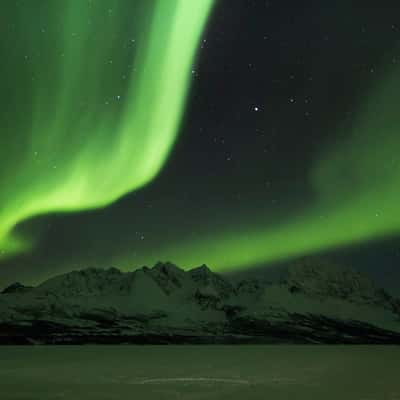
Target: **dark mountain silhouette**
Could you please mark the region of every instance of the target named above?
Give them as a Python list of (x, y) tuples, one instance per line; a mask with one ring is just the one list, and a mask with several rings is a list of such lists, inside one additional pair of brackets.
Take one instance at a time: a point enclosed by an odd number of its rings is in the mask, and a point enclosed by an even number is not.
[(400, 302), (381, 289), (377, 288), (369, 278), (349, 268), (339, 267), (315, 260), (304, 260), (290, 267), (286, 276), (275, 284), (256, 279), (243, 280), (236, 284), (213, 272), (205, 265), (186, 271), (171, 263), (157, 263), (153, 268), (143, 267), (132, 272), (122, 272), (116, 268), (104, 269), (91, 268), (56, 276), (35, 287), (28, 287), (15, 282), (0, 293), (0, 344), (20, 344), (43, 343), (49, 344), (88, 343), (400, 343)]

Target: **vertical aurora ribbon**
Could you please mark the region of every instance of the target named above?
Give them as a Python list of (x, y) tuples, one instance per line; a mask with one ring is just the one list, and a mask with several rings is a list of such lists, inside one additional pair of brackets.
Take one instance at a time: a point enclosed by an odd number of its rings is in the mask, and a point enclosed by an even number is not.
[(0, 117), (1, 130), (0, 143), (0, 251), (5, 256), (30, 244), (10, 233), (17, 224), (30, 217), (56, 211), (73, 211), (105, 206), (121, 196), (146, 184), (157, 174), (167, 158), (176, 138), (190, 82), (190, 75), (198, 43), (214, 0), (122, 0), (86, 1), (66, 0), (6, 1), (2, 6), (0, 21), (1, 44), (0, 49), (1, 64)]

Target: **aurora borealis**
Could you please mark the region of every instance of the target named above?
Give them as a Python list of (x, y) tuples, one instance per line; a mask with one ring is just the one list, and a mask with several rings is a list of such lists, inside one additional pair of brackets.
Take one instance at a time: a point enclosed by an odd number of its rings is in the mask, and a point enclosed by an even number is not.
[(398, 237), (400, 230), (399, 197), (400, 102), (399, 7), (389, 2), (379, 7), (364, 7), (360, 1), (353, 4), (340, 0), (329, 8), (318, 2), (302, 5), (290, 0), (277, 3), (254, 0), (234, 2), (205, 0), (148, 0), (60, 1), (41, 0), (37, 3), (6, 1), (0, 20), (1, 56), (5, 62), (1, 65), (0, 212), (0, 278), (8, 282), (15, 270), (32, 280), (78, 267), (115, 265), (125, 269), (169, 259), (185, 268), (206, 263), (216, 270), (240, 270), (311, 254), (334, 251)]
[[(7, 2), (4, 21), (17, 21), (13, 26), (14, 36), (2, 40), (2, 53), (9, 55), (2, 77), (13, 76), (13, 80), (3, 82), (2, 98), (7, 99), (8, 107), (2, 113), (1, 155), (4, 165), (13, 169), (2, 168), (0, 202), (0, 245), (3, 256), (25, 245), (18, 238), (8, 236), (16, 224), (31, 217), (56, 211), (76, 211), (108, 205), (122, 195), (146, 184), (154, 177), (162, 166), (176, 138), (188, 88), (190, 73), (198, 42), (213, 0), (201, 0), (191, 3), (179, 0), (167, 1), (133, 2), (126, 13), (127, 2), (67, 1), (56, 3), (51, 1), (29, 2)], [(29, 24), (32, 15), (41, 16), (41, 24)]]
[(201, 239), (197, 242), (182, 243), (169, 250), (168, 256), (177, 258), (194, 265), (199, 264), (202, 254), (206, 254), (210, 264), (229, 269), (236, 267), (249, 266), (265, 262), (278, 261), (319, 251), (392, 235), (400, 231), (400, 215), (399, 211), (400, 191), (399, 185), (400, 179), (400, 135), (398, 107), (400, 103), (400, 95), (398, 91), (400, 80), (400, 69), (396, 68), (378, 87), (369, 94), (354, 119), (354, 125), (341, 142), (323, 152), (310, 170), (307, 183), (314, 194), (312, 199), (288, 218), (283, 218), (277, 223), (267, 223), (271, 215), (261, 216), (249, 227), (232, 226), (230, 231), (210, 236), (207, 240)]

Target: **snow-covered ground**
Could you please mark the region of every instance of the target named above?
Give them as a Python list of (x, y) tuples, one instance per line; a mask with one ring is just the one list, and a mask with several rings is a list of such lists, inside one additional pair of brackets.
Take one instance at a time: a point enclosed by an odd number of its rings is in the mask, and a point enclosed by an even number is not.
[(60, 343), (69, 337), (88, 337), (82, 341), (101, 335), (104, 340), (113, 334), (113, 343), (122, 335), (121, 342), (127, 336), (143, 335), (182, 336), (178, 341), (186, 342), (184, 336), (193, 337), (221, 337), (220, 341), (246, 337), (269, 338), (273, 341), (300, 342), (400, 343), (400, 302), (374, 286), (370, 279), (350, 269), (305, 261), (290, 268), (284, 279), (273, 284), (258, 280), (242, 281), (234, 285), (205, 266), (185, 271), (170, 263), (158, 263), (152, 268), (144, 267), (135, 271), (124, 273), (115, 268), (75, 271), (52, 278), (33, 288), (17, 284), (5, 289), (0, 296), (0, 338), (16, 336), (39, 341)]

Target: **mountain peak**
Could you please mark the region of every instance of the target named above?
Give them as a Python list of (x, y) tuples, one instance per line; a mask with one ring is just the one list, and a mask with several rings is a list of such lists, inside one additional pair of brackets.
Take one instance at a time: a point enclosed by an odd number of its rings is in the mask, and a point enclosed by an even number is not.
[[(328, 343), (400, 343), (400, 301), (389, 296), (383, 291), (375, 292), (369, 280), (358, 273), (347, 269), (337, 269), (335, 265), (319, 263), (314, 260), (297, 264), (289, 273), (286, 281), (270, 285), (260, 279), (244, 281), (235, 287), (221, 275), (213, 272), (204, 264), (186, 272), (170, 262), (159, 262), (151, 268), (143, 267), (131, 272), (122, 272), (116, 269), (89, 269), (71, 272), (51, 278), (35, 288), (30, 289), (19, 283), (12, 284), (0, 294), (0, 328), (7, 327), (10, 331), (0, 329), (0, 343), (12, 343), (24, 340), (38, 340), (47, 343), (63, 343), (118, 340), (132, 342), (157, 336), (168, 343), (175, 334), (177, 338), (216, 337), (238, 335), (256, 340), (260, 337), (270, 340), (296, 341)], [(38, 329), (36, 325), (38, 320), (47, 323)], [(17, 338), (14, 332), (23, 332)], [(381, 311), (382, 318), (376, 315)]]
[(201, 266), (193, 268), (190, 270), (188, 271), (192, 274), (196, 274), (209, 275), (214, 273), (210, 270), (210, 269), (206, 264), (202, 264)]
[(19, 282), (14, 282), (16, 283), (13, 283), (7, 287), (1, 292), (0, 293), (2, 294), (19, 293), (23, 293), (28, 291), (32, 289), (33, 287), (24, 285)]
[(176, 272), (180, 273), (184, 272), (183, 270), (174, 264), (168, 261), (167, 262), (163, 262), (159, 261), (153, 266), (151, 270), (158, 271), (168, 274), (171, 273), (176, 273)]
[(148, 272), (166, 294), (171, 294), (177, 288), (182, 287), (182, 279), (185, 275), (185, 271), (174, 264), (170, 262), (157, 262)]
[(197, 284), (202, 286), (204, 292), (204, 288), (207, 288), (206, 291), (216, 293), (223, 298), (227, 298), (234, 294), (234, 289), (231, 284), (218, 274), (211, 271), (204, 263), (200, 266), (187, 271), (193, 281)]

